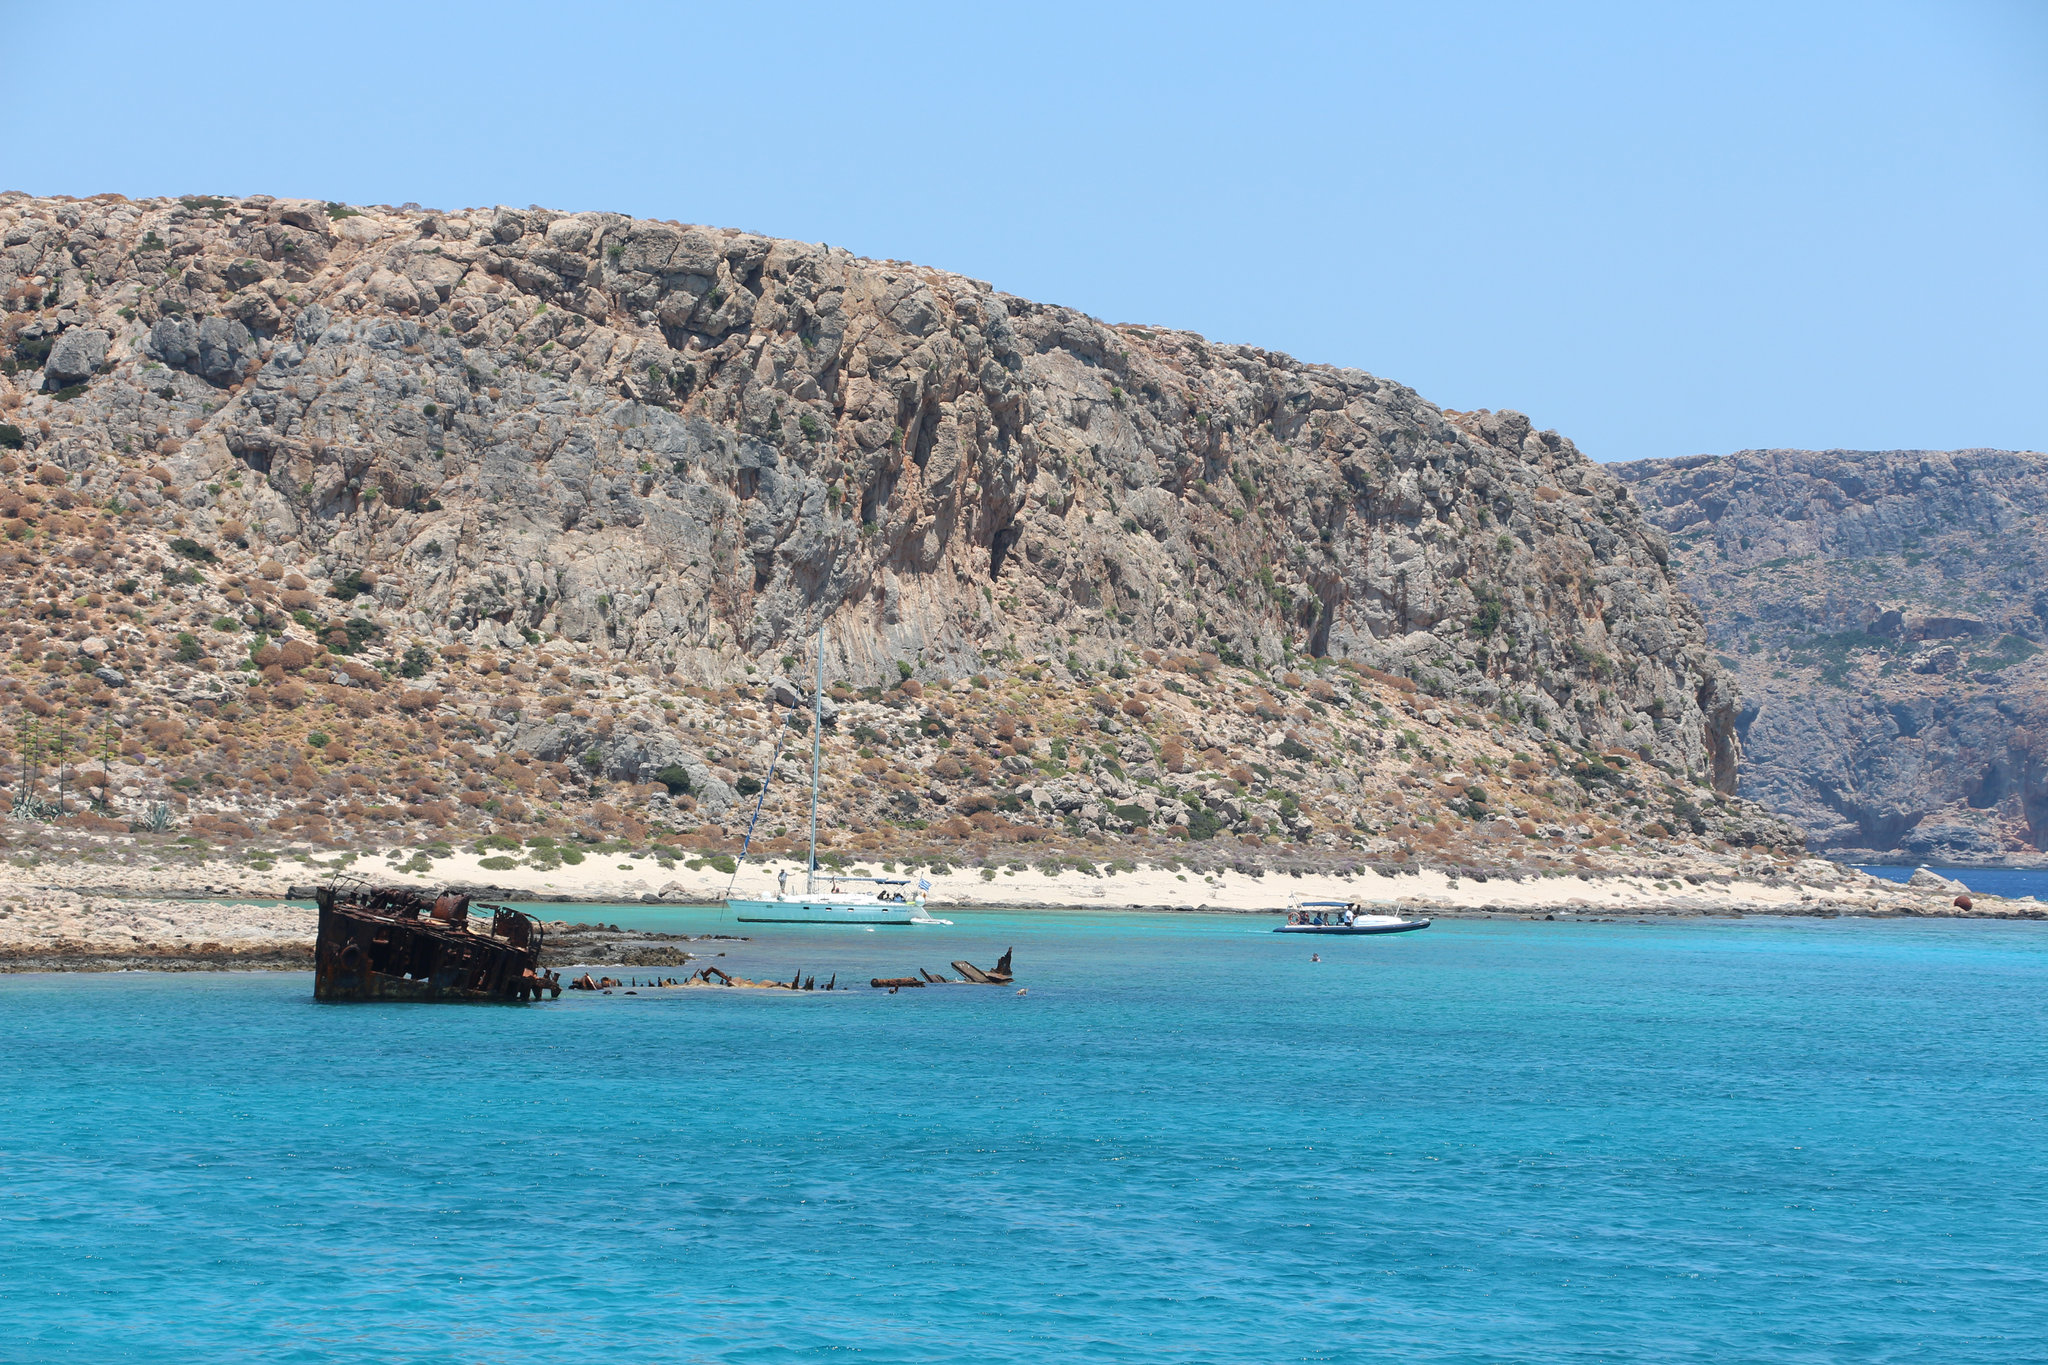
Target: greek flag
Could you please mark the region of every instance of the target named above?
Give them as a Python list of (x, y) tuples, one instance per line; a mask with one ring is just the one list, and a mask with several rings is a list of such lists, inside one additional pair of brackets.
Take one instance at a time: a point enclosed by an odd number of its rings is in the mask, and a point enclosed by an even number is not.
[(928, 891), (933, 888), (928, 879), (920, 877), (918, 884), (919, 891)]

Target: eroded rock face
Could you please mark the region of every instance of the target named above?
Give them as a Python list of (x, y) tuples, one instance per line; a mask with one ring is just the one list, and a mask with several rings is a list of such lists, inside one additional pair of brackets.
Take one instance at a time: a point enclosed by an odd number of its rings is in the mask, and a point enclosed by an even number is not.
[(253, 369), (257, 353), (254, 336), (240, 320), (210, 317), (195, 321), (160, 317), (141, 346), (143, 353), (175, 369), (185, 370), (218, 387), (237, 382)]
[(544, 210), (395, 211), (283, 200), (50, 202), (0, 195), (0, 279), (56, 281), (55, 326), (106, 332), (108, 364), (28, 454), (76, 470), (118, 458), (168, 474), (182, 514), (203, 530), (233, 520), (282, 564), (318, 580), (369, 569), (380, 611), (439, 640), (514, 648), (538, 632), (596, 644), (688, 679), (731, 680), (748, 659), (784, 654), (827, 620), (827, 673), (856, 683), (894, 681), (900, 660), (926, 676), (960, 676), (1037, 655), (1098, 665), (1136, 648), (1195, 650), (1272, 666), (1301, 655), (1339, 655), (1488, 707), (1555, 739), (1631, 754), (1732, 790), (1738, 754), (1735, 691), (1666, 569), (1666, 548), (1613, 476), (1516, 412), (1446, 413), (1395, 382), (1183, 333), (1113, 325), (938, 271), (729, 230)]
[(2048, 627), (2048, 455), (1990, 450), (1865, 452), (1776, 450), (1615, 466), (1654, 521), (1671, 535), (1675, 561), (1727, 661), (1738, 670), (1745, 699), (1743, 793), (1803, 824), (1817, 848), (1899, 851), (1933, 859), (2048, 850), (2048, 656), (2039, 655)]
[(81, 383), (90, 378), (106, 357), (110, 339), (108, 333), (97, 328), (77, 327), (63, 332), (53, 345), (45, 365), (45, 388), (55, 389)]

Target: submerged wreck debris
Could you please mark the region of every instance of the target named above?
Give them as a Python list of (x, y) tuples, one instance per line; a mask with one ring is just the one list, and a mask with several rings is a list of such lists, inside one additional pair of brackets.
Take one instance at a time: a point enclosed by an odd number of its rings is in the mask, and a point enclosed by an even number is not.
[[(610, 993), (614, 989), (622, 989), (630, 985), (637, 988), (663, 989), (678, 988), (689, 983), (670, 978), (664, 978), (643, 982), (636, 978), (628, 981), (606, 976), (595, 980), (587, 973), (567, 984), (569, 990)], [(638, 990), (627, 990), (626, 994), (636, 994)]]
[(822, 986), (816, 985), (815, 976), (807, 977), (799, 970), (786, 982), (773, 980), (756, 981), (734, 976), (715, 966), (706, 966), (679, 983), (684, 987), (706, 987), (710, 986), (795, 991), (836, 990), (836, 972)]
[(970, 983), (981, 984), (1007, 985), (1012, 983), (1012, 958), (1014, 947), (1006, 950), (994, 967), (984, 971), (965, 961), (955, 961), (950, 965)]
[(955, 961), (950, 964), (960, 975), (959, 981), (941, 975), (937, 975), (920, 966), (917, 977), (872, 978), (871, 988), (893, 990), (909, 987), (923, 987), (927, 985), (959, 984), (1007, 985), (1012, 983), (1011, 965), (1014, 948), (1010, 948), (1002, 956), (994, 968), (983, 970), (966, 961)]
[(493, 912), (488, 932), (472, 925), (470, 897), (444, 891), (438, 895), (413, 888), (346, 885), (338, 881), (317, 889), (318, 925), (315, 953), (315, 999), (321, 1001), (387, 1000), (466, 1002), (519, 1002), (561, 995), (559, 974), (539, 968), (544, 926), (537, 919), (505, 906), (479, 905)]

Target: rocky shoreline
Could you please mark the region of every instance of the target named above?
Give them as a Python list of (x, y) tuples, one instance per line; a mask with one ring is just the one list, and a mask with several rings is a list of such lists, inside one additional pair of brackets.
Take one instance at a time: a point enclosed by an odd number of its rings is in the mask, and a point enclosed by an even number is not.
[[(59, 902), (9, 902), (0, 925), (0, 974), (11, 972), (309, 972), (313, 966), (313, 908), (290, 905), (250, 907), (195, 900), (127, 900), (110, 895), (83, 906)], [(667, 933), (595, 923), (554, 923), (549, 924), (540, 963), (553, 968), (679, 966), (701, 956), (724, 956), (717, 943), (739, 943), (744, 937), (722, 933)], [(40, 915), (33, 927), (13, 924), (20, 915)], [(252, 921), (238, 921), (235, 911), (261, 911)], [(145, 937), (134, 930), (145, 925), (152, 935)]]
[[(1965, 853), (1941, 856), (1940, 865), (1954, 869), (2038, 871), (2048, 870), (2048, 853), (1973, 854)], [(1928, 862), (1928, 858), (1896, 849), (1880, 850), (1843, 848), (1829, 850), (1827, 856), (1849, 866), (1923, 867)]]

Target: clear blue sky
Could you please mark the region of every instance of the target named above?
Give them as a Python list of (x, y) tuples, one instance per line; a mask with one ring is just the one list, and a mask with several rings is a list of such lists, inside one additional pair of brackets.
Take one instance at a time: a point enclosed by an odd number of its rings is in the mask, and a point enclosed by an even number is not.
[(42, 193), (267, 193), (439, 207), (535, 203), (743, 227), (961, 271), (1026, 296), (1376, 371), (1450, 407), (1517, 407), (1604, 460), (1779, 446), (2048, 446), (2048, 5), (2001, 0), (1900, 3), (1167, 5), (587, 4), (34, 4), (0, 0), (12, 91), (0, 186)]

